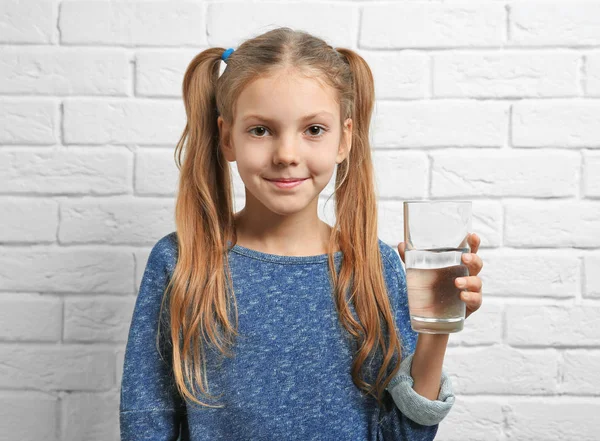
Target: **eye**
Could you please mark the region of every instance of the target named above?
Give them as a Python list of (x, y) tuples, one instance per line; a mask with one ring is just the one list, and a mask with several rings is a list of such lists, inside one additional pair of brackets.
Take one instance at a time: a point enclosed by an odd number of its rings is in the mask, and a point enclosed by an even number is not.
[[(265, 127), (261, 126), (258, 126), (256, 127), (255, 127), (249, 130), (250, 133), (254, 133), (252, 132), (258, 129), (267, 130)], [(259, 137), (265, 137), (263, 136), (256, 136)]]
[[(267, 127), (261, 126), (257, 126), (249, 130), (249, 133), (253, 134), (257, 137), (261, 138), (265, 137), (260, 134), (257, 133), (263, 133), (264, 135), (264, 131), (268, 131)], [(317, 138), (322, 137), (327, 130), (325, 127), (314, 125), (310, 126), (308, 130), (314, 129), (318, 129), (319, 134), (316, 134), (310, 137)], [(257, 131), (257, 130), (262, 132), (254, 132)]]
[(318, 126), (314, 125), (309, 128), (309, 130), (312, 129), (317, 128), (315, 129), (320, 129), (321, 131), (319, 135), (314, 136), (312, 137), (317, 138), (323, 136), (327, 129), (321, 126)]

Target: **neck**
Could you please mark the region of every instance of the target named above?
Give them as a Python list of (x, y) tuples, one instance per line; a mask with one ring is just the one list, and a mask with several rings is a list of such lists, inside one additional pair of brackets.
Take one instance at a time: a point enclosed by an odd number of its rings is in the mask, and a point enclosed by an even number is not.
[(234, 215), (238, 245), (271, 254), (294, 256), (307, 256), (323, 254), (327, 253), (327, 249), (332, 228), (326, 223), (321, 221), (318, 217), (304, 219), (296, 217), (288, 217), (276, 216), (266, 219), (262, 216), (258, 218), (243, 210)]

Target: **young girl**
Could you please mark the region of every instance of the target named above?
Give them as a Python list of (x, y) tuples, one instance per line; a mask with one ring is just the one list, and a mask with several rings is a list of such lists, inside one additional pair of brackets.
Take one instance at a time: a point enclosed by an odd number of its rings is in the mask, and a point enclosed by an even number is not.
[[(176, 231), (161, 238), (151, 250), (136, 302), (126, 348), (121, 389), (120, 422), (121, 440), (295, 440), (431, 440), (454, 402), (453, 388), (442, 366), (448, 335), (417, 334), (410, 327), (405, 276), (399, 256), (377, 237), (377, 209), (368, 129), (375, 97), (372, 74), (364, 59), (352, 50), (333, 47), (306, 33), (280, 27), (243, 43), (236, 51), (210, 48), (195, 56), (184, 75), (183, 94), (188, 121), (176, 150), (180, 179), (176, 208)], [(480, 239), (472, 233), (465, 292), (470, 291), (467, 315), (479, 308), (481, 301), (480, 259), (476, 254)], [(317, 217), (318, 197), (335, 172), (336, 220), (334, 229)], [(245, 208), (234, 215), (232, 205), (232, 177), (229, 163), (234, 161), (246, 188)], [(228, 64), (219, 77), (221, 59)], [(404, 243), (398, 245), (403, 260)]]

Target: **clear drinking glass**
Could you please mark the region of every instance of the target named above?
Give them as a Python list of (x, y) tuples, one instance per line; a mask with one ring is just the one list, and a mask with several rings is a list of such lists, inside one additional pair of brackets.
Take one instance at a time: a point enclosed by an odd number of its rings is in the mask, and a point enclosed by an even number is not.
[(455, 286), (455, 278), (469, 275), (468, 269), (462, 262), (462, 254), (471, 252), (467, 240), (471, 227), (472, 201), (449, 201), (404, 201), (405, 266), (411, 327), (416, 333), (445, 334), (462, 331), (467, 306), (460, 298), (461, 289)]

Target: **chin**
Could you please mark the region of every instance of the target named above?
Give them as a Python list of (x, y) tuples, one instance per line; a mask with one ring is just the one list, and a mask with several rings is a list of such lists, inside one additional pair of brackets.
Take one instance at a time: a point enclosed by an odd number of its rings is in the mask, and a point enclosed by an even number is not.
[(307, 208), (310, 204), (310, 201), (305, 201), (303, 197), (302, 200), (289, 198), (284, 197), (277, 200), (269, 199), (263, 202), (264, 206), (272, 212), (279, 215), (283, 216), (292, 215), (301, 212)]

